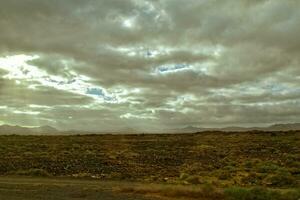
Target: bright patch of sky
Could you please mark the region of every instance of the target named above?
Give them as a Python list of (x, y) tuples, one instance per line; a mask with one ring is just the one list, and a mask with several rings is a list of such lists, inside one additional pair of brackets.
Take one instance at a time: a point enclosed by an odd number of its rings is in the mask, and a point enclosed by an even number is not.
[(37, 111), (24, 111), (16, 110), (12, 112), (15, 114), (19, 114), (34, 115), (38, 115), (41, 113)]
[[(199, 55), (205, 55), (212, 56), (216, 58), (220, 57), (225, 51), (226, 50), (223, 46), (219, 45), (210, 46), (206, 45), (198, 45), (185, 47), (185, 46), (178, 48), (166, 46), (162, 46), (156, 45), (155, 47), (149, 46), (114, 46), (106, 45), (105, 48), (109, 50), (115, 51), (126, 55), (130, 57), (137, 56), (154, 59), (160, 57), (158, 56), (163, 56), (170, 55), (175, 52), (179, 52), (181, 51), (186, 52), (190, 52), (192, 48), (193, 49), (192, 54)], [(104, 47), (100, 44), (99, 49), (101, 49)]]
[(183, 64), (185, 63), (181, 64), (170, 64), (157, 67), (152, 74), (155, 75), (163, 74), (174, 73), (189, 69), (191, 67), (187, 64)]
[(74, 71), (72, 79), (68, 79), (57, 75), (51, 75), (35, 66), (29, 64), (26, 62), (34, 60), (39, 58), (38, 54), (33, 56), (29, 55), (14, 55), (0, 58), (0, 69), (7, 71), (7, 74), (2, 77), (4, 78), (14, 80), (19, 84), (24, 81), (30, 84), (29, 87), (31, 89), (35, 89), (36, 87), (41, 85), (44, 86), (52, 87), (56, 89), (65, 91), (73, 93), (92, 97), (96, 100), (101, 102), (114, 103), (118, 103), (117, 97), (113, 94), (109, 94), (104, 88), (89, 83), (90, 78), (82, 75), (76, 74)]
[(156, 119), (156, 117), (155, 116), (144, 113), (135, 114), (129, 113), (127, 113), (120, 116), (121, 119)]
[(52, 107), (43, 105), (30, 104), (29, 107), (32, 108), (40, 108), (49, 109)]
[(131, 18), (124, 19), (122, 23), (122, 26), (126, 28), (130, 28), (129, 29), (134, 27), (135, 25), (135, 17), (129, 17)]
[(257, 82), (250, 85), (246, 83), (238, 85), (236, 85), (230, 88), (225, 88), (213, 89), (209, 90), (213, 93), (229, 97), (232, 96), (243, 96), (247, 95), (251, 96), (267, 94), (267, 93), (276, 95), (292, 93), (298, 90), (296, 88), (280, 83), (271, 82), (268, 80), (264, 80), (266, 81)]
[(212, 67), (216, 66), (216, 63), (211, 61), (210, 62), (196, 63), (190, 66), (190, 67), (193, 71), (198, 72), (202, 74), (210, 75), (214, 75), (212, 73)]
[(166, 102), (166, 105), (168, 105), (172, 107), (176, 107), (182, 105), (186, 102), (190, 102), (198, 100), (197, 99), (194, 95), (190, 94), (184, 94), (186, 95), (181, 95), (177, 97), (175, 98), (177, 99), (172, 99)]
[(142, 57), (151, 58), (155, 58), (160, 55), (165, 55), (168, 53), (163, 49), (152, 49), (142, 46), (121, 46), (117, 47), (109, 46), (107, 44), (106, 48), (109, 50), (115, 51), (126, 55), (130, 57), (138, 56)]

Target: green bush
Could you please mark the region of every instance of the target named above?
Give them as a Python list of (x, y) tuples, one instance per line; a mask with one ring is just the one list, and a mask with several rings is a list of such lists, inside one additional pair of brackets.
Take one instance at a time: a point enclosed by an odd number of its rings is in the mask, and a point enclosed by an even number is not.
[(253, 168), (253, 163), (251, 161), (247, 161), (244, 163), (244, 167), (247, 169), (249, 169)]
[(247, 176), (242, 178), (241, 181), (243, 183), (249, 185), (257, 185), (261, 184), (261, 180), (262, 178), (259, 174), (253, 173), (249, 173)]
[(261, 173), (268, 173), (273, 172), (281, 168), (277, 165), (271, 162), (265, 162), (267, 163), (263, 163), (259, 164), (258, 169), (257, 171)]
[(264, 188), (258, 187), (254, 187), (256, 188), (251, 189), (248, 194), (246, 198), (246, 200), (274, 200), (279, 199), (280, 195), (279, 193), (275, 191), (271, 191)]
[(246, 198), (248, 194), (248, 190), (244, 188), (236, 187), (231, 187), (233, 188), (228, 188), (224, 190), (224, 193), (227, 199), (230, 200), (246, 200)]
[(266, 180), (267, 183), (272, 186), (282, 187), (285, 186), (291, 186), (296, 184), (297, 182), (295, 178), (288, 172), (280, 172), (274, 175), (269, 176)]
[(236, 172), (237, 171), (236, 167), (229, 165), (227, 167), (226, 165), (223, 169), (230, 172)]
[(272, 192), (266, 189), (258, 187), (252, 189), (248, 189), (236, 187), (232, 188), (229, 188), (224, 190), (225, 195), (228, 200), (278, 200), (280, 199), (278, 193), (279, 192)]
[(243, 164), (243, 166), (245, 170), (246, 171), (248, 172), (253, 170), (258, 164), (262, 162), (262, 161), (256, 158), (257, 159), (246, 160)]

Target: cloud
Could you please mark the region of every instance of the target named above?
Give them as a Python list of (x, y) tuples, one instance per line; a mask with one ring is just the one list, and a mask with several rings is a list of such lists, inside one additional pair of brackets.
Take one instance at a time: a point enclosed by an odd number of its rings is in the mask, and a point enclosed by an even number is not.
[(280, 122), (295, 122), (299, 119), (300, 93), (300, 41), (299, 37), (300, 25), (299, 2), (292, 0), (281, 1), (277, 0), (231, 1), (188, 0), (184, 2), (177, 0), (84, 1), (76, 0), (53, 1), (39, 0), (1, 1), (0, 14), (0, 103), (2, 123), (29, 125), (48, 124), (65, 129), (106, 130), (133, 128), (143, 131), (160, 130), (191, 125), (203, 126), (238, 125), (261, 125)]

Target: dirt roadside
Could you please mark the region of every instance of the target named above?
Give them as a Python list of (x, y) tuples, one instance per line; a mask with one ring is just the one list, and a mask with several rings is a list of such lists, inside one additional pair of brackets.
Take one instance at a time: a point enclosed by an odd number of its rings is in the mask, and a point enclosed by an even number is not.
[(115, 191), (114, 188), (119, 187), (125, 186), (135, 183), (117, 182), (110, 182), (95, 180), (66, 179), (62, 178), (35, 178), (13, 177), (0, 177), (0, 199), (11, 200), (79, 200), (83, 199), (88, 200), (100, 200), (98, 199), (105, 200), (158, 200), (153, 198), (145, 197), (138, 195), (121, 194)]

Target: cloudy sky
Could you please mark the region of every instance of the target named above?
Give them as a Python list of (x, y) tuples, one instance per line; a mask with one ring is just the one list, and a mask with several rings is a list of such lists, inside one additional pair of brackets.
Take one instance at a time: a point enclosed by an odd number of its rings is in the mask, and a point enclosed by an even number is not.
[(262, 126), (275, 123), (300, 122), (300, 1), (296, 0), (162, 0), (33, 0), (0, 0), (0, 124), (7, 124), (27, 126), (50, 125), (60, 129), (100, 130), (100, 131), (132, 128), (141, 131), (164, 130), (187, 126), (216, 127), (237, 125), (242, 126)]

